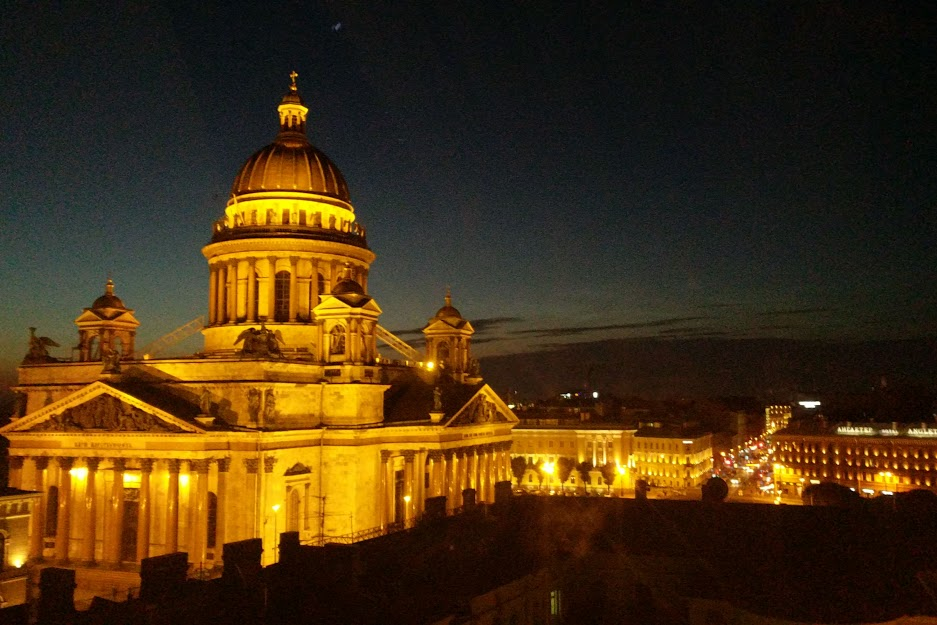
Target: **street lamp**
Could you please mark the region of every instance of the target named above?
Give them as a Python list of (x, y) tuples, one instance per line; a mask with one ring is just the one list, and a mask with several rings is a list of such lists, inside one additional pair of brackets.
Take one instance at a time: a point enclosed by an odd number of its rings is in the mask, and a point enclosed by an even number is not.
[(620, 477), (620, 497), (624, 497), (624, 477), (626, 472), (626, 468), (619, 464), (617, 467), (617, 471)]
[(552, 482), (552, 476), (555, 470), (555, 464), (552, 462), (546, 462), (542, 467), (543, 472), (550, 476)]
[(277, 514), (280, 508), (280, 503), (271, 506), (273, 514), (274, 520), (274, 544), (275, 562), (278, 561), (278, 556), (279, 544), (277, 530)]

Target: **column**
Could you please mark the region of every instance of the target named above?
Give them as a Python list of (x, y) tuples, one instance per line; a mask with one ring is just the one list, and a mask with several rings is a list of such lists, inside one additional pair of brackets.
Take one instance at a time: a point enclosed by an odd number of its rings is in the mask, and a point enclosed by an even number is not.
[(49, 461), (49, 457), (34, 457), (33, 461), (35, 465), (36, 472), (35, 489), (41, 493), (40, 503), (33, 515), (33, 524), (32, 533), (30, 537), (30, 558), (37, 558), (41, 559), (43, 555), (44, 539), (46, 520), (46, 512), (48, 504), (48, 494), (45, 483), (46, 471)]
[(441, 451), (435, 450), (428, 452), (428, 457), (430, 464), (430, 488), (428, 494), (431, 497), (437, 497), (442, 495), (442, 477), (441, 472), (442, 468), (442, 460), (443, 456)]
[(603, 464), (608, 464), (607, 451), (608, 447), (607, 442), (607, 437), (601, 437), (602, 447)]
[(259, 501), (257, 499), (259, 475), (259, 459), (255, 457), (243, 459), (247, 475), (247, 486), (246, 491), (251, 499), (254, 510), (252, 515), (253, 519), (250, 530), (250, 537), (256, 537), (261, 534), (257, 516), (260, 505), (264, 503), (263, 500)]
[(90, 457), (85, 460), (87, 468), (87, 474), (85, 484), (84, 519), (85, 529), (81, 560), (86, 563), (93, 563), (95, 559), (95, 552), (97, 535), (96, 522), (96, 476), (100, 462), (100, 458)]
[(412, 518), (414, 490), (414, 461), (416, 452), (411, 450), (406, 450), (402, 452), (405, 460), (404, 471), (405, 512), (404, 517), (405, 522), (409, 522)]
[(169, 475), (166, 511), (166, 553), (174, 553), (178, 551), (179, 502), (179, 477), (181, 460), (175, 459), (169, 459), (167, 462)]
[(594, 467), (598, 467), (597, 463), (596, 440), (594, 436), (591, 438), (592, 448), (592, 463)]
[(297, 270), (298, 258), (294, 256), (289, 258), (290, 264), (289, 297), (289, 322), (296, 322), (298, 297), (297, 284)]
[(267, 283), (268, 293), (268, 308), (267, 321), (272, 323), (275, 319), (275, 305), (276, 295), (275, 291), (276, 261), (276, 257), (270, 256), (268, 259), (269, 274)]
[(22, 489), (22, 469), (24, 464), (25, 458), (21, 456), (11, 456), (8, 458), (9, 468), (9, 475), (8, 482), (11, 487), (15, 488)]
[(55, 550), (56, 560), (67, 561), (70, 536), (71, 492), (71, 476), (70, 471), (74, 463), (74, 458), (68, 457), (60, 457), (56, 458), (59, 467), (58, 478), (58, 509)]
[(380, 456), (381, 460), (380, 467), (381, 500), (380, 519), (380, 524), (382, 528), (386, 528), (391, 521), (392, 517), (392, 510), (393, 498), (392, 494), (393, 484), (393, 477), (390, 472), (390, 462), (391, 452), (388, 450), (380, 450)]
[(225, 311), (226, 307), (226, 266), (220, 262), (216, 264), (215, 274), (216, 288), (215, 311), (216, 323), (220, 324), (226, 321)]
[(257, 286), (256, 271), (256, 258), (249, 258), (247, 272), (248, 272), (247, 281), (247, 322), (251, 323), (255, 323), (257, 314), (256, 307), (256, 290)]
[(232, 260), (227, 262), (227, 303), (227, 323), (237, 323), (237, 313), (238, 295), (237, 291), (238, 281), (237, 260)]
[(217, 314), (216, 306), (217, 290), (217, 280), (216, 276), (217, 272), (215, 265), (210, 265), (209, 292), (209, 307), (208, 305), (209, 313), (209, 325), (213, 325), (215, 323)]
[(490, 477), (491, 459), (490, 445), (481, 446), (482, 452), (480, 459), (480, 465), (479, 476), (480, 482), (481, 500), (487, 502), (491, 502), (490, 491), (491, 481)]
[(230, 466), (230, 458), (217, 459), (217, 488), (216, 531), (214, 545), (213, 557), (216, 562), (221, 561), (222, 548), (226, 539), (226, 516), (227, 484), (228, 474)]
[(113, 479), (108, 504), (107, 513), (110, 521), (107, 525), (107, 530), (104, 536), (104, 562), (115, 565), (121, 563), (124, 514), (124, 472), (126, 468), (126, 461), (122, 458), (112, 458)]
[(189, 548), (189, 560), (200, 564), (206, 560), (207, 552), (207, 541), (206, 537), (207, 523), (208, 481), (208, 473), (210, 465), (210, 459), (201, 459), (190, 462), (192, 473), (190, 484), (190, 508), (192, 512), (191, 518)]
[(149, 556), (151, 513), (150, 506), (150, 479), (155, 460), (147, 458), (140, 460), (141, 472), (141, 478), (138, 501), (137, 539), (136, 546), (136, 560), (141, 561)]
[(455, 498), (454, 494), (455, 482), (455, 457), (452, 450), (444, 450), (445, 466), (445, 488), (444, 493), (447, 497), (446, 506), (447, 511), (453, 510), (455, 506)]

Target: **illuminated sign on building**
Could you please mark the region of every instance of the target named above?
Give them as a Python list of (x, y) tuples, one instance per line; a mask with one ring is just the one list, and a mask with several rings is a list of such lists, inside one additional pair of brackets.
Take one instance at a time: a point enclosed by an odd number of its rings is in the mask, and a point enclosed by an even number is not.
[(846, 435), (854, 435), (871, 436), (876, 434), (876, 430), (874, 428), (865, 426), (839, 426), (836, 431), (837, 434)]

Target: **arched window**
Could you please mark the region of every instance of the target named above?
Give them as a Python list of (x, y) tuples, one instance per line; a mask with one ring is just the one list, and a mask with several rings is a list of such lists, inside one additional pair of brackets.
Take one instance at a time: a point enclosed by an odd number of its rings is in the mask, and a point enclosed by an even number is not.
[(275, 274), (275, 292), (274, 315), (274, 320), (280, 322), (284, 322), (289, 320), (290, 301), (290, 273), (287, 271), (280, 271)]
[(300, 530), (301, 506), (301, 500), (298, 488), (293, 488), (288, 495), (287, 510), (287, 524), (286, 531), (297, 532)]
[(216, 494), (210, 491), (208, 494), (207, 519), (207, 544), (208, 548), (216, 548), (217, 516), (218, 507)]
[(58, 505), (58, 490), (57, 486), (50, 486), (48, 490), (47, 499), (46, 521), (45, 528), (45, 537), (55, 536), (57, 531)]
[(448, 343), (442, 341), (437, 349), (437, 360), (439, 364), (447, 366), (449, 365), (450, 351)]

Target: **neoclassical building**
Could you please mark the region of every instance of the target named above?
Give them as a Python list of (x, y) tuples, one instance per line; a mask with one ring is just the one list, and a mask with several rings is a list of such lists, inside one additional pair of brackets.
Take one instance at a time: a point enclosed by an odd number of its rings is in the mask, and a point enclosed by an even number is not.
[[(340, 170), (306, 138), (307, 109), (298, 92), (294, 81), (278, 106), (279, 132), (274, 141), (251, 156), (235, 176), (231, 196), (203, 251), (209, 266), (207, 323), (203, 326), (204, 350), (187, 358), (164, 358), (137, 353), (134, 341), (139, 322), (108, 281), (104, 293), (76, 319), (78, 347), (69, 361), (49, 357), (47, 340), (32, 335), (29, 354), (18, 371), (20, 410), (0, 433), (10, 440), (11, 486), (42, 492), (30, 533), (29, 556), (92, 571), (126, 569), (147, 556), (186, 550), (193, 565), (211, 567), (220, 561), (222, 543), (263, 536), (266, 563), (276, 559), (275, 534), (298, 530), (303, 541), (352, 540), (372, 536), (419, 518), (429, 498), (442, 496), (449, 511), (463, 506), (463, 492), (472, 489), (479, 501), (493, 501), (495, 482), (510, 479), (509, 450), (515, 415), (480, 377), (471, 354), (472, 326), (452, 304), (451, 296), (425, 326), (427, 356), (419, 353), (379, 326), (380, 307), (367, 289), (372, 253)], [(404, 354), (399, 360), (382, 359), (376, 346), (380, 339)]]

